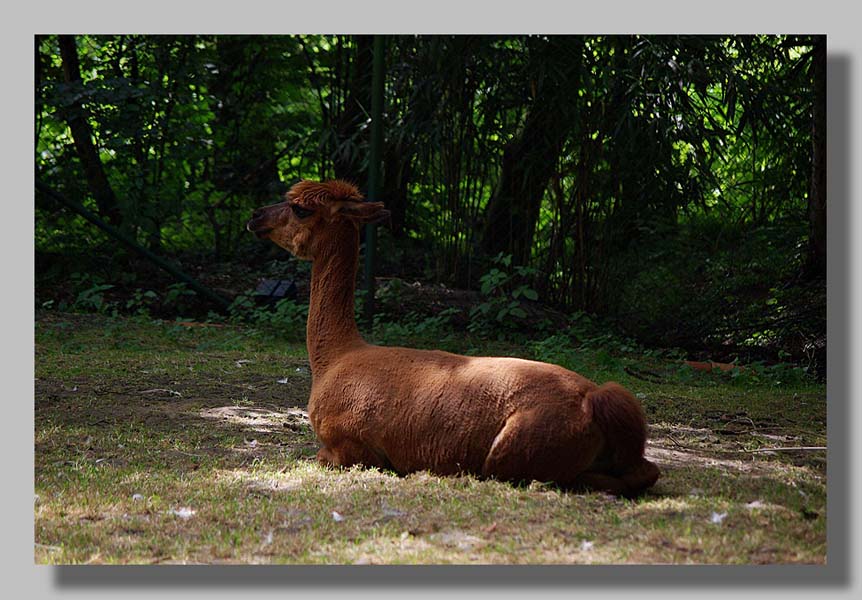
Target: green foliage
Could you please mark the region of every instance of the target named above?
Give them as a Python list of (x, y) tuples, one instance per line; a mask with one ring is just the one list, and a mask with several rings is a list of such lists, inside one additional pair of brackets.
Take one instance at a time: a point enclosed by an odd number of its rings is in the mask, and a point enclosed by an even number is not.
[(158, 298), (158, 294), (151, 290), (146, 290), (136, 289), (130, 298), (125, 302), (125, 308), (127, 312), (141, 316), (148, 316), (154, 303)]
[(501, 336), (505, 330), (514, 331), (521, 330), (528, 315), (523, 305), (524, 300), (538, 300), (538, 293), (527, 284), (538, 271), (532, 267), (518, 266), (512, 267), (512, 256), (501, 253), (491, 261), (498, 266), (492, 268), (480, 278), (480, 291), (485, 300), (471, 309), (468, 329), (472, 333), (489, 334), (493, 329), (502, 327)]
[(819, 296), (811, 284), (795, 279), (803, 260), (797, 242), (802, 231), (791, 223), (742, 228), (725, 224), (713, 218), (701, 218), (647, 241), (621, 256), (619, 269), (611, 280), (618, 293), (610, 311), (620, 316), (615, 320), (621, 329), (648, 345), (670, 347), (688, 344), (699, 339), (702, 344), (737, 348), (746, 353), (745, 362), (762, 360), (761, 350), (773, 346), (798, 349), (816, 338), (815, 332), (825, 330), (825, 296)]
[[(620, 239), (631, 239), (640, 222), (681, 212), (715, 210), (728, 220), (762, 223), (804, 210), (809, 159), (810, 38), (788, 36), (392, 36), (388, 45), (386, 139), (387, 184), (404, 193), (398, 226), (428, 241), (440, 255), (432, 264), (436, 276), (463, 277), (462, 258), (474, 251), (475, 233), (501, 172), (501, 159), (525, 117), (554, 109), (570, 132), (558, 156), (539, 157), (561, 163), (542, 205), (534, 257), (550, 249), (559, 265), (572, 258), (554, 237), (571, 235), (573, 208), (584, 225), (599, 224), (613, 213)], [(361, 96), (364, 42), (350, 36), (116, 36), (76, 36), (84, 82), (65, 83), (56, 36), (39, 36), (37, 64), (37, 176), (86, 203), (90, 201), (66, 121), (77, 102), (83, 102), (128, 228), (146, 243), (177, 248), (209, 246), (226, 255), (240, 248), (242, 216), (296, 178), (338, 176), (339, 165), (356, 170), (367, 154), (367, 124)], [(82, 223), (38, 202), (37, 247), (80, 242), (89, 235)], [(579, 194), (590, 201), (581, 207), (557, 203), (556, 192), (565, 200)]]
[(187, 284), (180, 282), (168, 286), (167, 291), (163, 300), (163, 305), (174, 309), (180, 313), (184, 313), (189, 304), (190, 299), (196, 296), (196, 292), (187, 288)]
[(375, 315), (372, 337), (375, 343), (393, 346), (402, 346), (406, 344), (424, 346), (432, 348), (450, 348), (457, 337), (451, 323), (451, 318), (459, 313), (458, 309), (450, 308), (442, 311), (436, 315), (424, 317), (415, 312), (411, 311), (398, 321), (394, 321), (384, 314)]
[(106, 312), (113, 307), (113, 303), (107, 302), (104, 297), (104, 292), (115, 287), (109, 284), (97, 284), (80, 292), (77, 296), (73, 308), (82, 311), (90, 311), (100, 313)]
[(549, 336), (528, 342), (527, 347), (533, 359), (560, 365), (580, 373), (589, 374), (598, 380), (612, 379), (623, 380), (630, 379), (632, 373), (645, 372), (646, 380), (652, 383), (683, 384), (693, 386), (713, 387), (730, 385), (746, 389), (755, 387), (805, 386), (815, 384), (812, 369), (783, 361), (771, 365), (758, 360), (726, 371), (716, 369), (709, 372), (695, 369), (685, 362), (685, 352), (673, 349), (657, 351), (642, 347), (633, 340), (614, 332), (607, 323), (595, 320), (584, 314), (576, 314), (567, 329)]
[[(420, 277), (482, 293), (469, 318), (469, 333), (522, 340), (545, 327), (528, 309), (537, 299), (562, 310), (602, 315), (641, 344), (744, 352), (747, 360), (796, 361), (822, 371), (825, 348), (825, 283), (810, 285), (796, 279), (807, 249), (812, 136), (812, 37), (788, 35), (671, 36), (410, 36), (387, 36), (383, 164), (384, 200), (392, 211), (391, 235), (381, 235), (381, 264), (399, 277)], [(246, 36), (158, 35), (76, 35), (82, 82), (66, 82), (57, 35), (36, 36), (35, 177), (92, 210), (99, 210), (68, 123), (85, 118), (121, 214), (121, 229), (152, 250), (165, 254), (192, 251), (218, 258), (244, 258), (257, 247), (242, 226), (253, 208), (276, 201), (289, 184), (301, 178), (346, 177), (361, 185), (367, 180), (369, 38), (345, 35)], [(199, 299), (182, 286), (174, 286), (157, 299), (149, 282), (124, 281), (125, 266), (115, 259), (87, 281), (64, 281), (77, 267), (37, 272), (37, 286), (71, 290), (66, 298), (39, 298), (40, 305), (85, 311), (188, 314)], [(82, 219), (39, 194), (35, 206), (36, 255), (114, 255), (114, 243)], [(252, 320), (293, 331), (299, 309), (244, 307)], [(493, 203), (507, 185), (511, 201), (494, 227), (486, 228)], [(497, 256), (483, 244), (489, 236), (506, 250)], [(426, 319), (415, 316), (405, 322), (414, 330)], [(531, 184), (539, 166), (549, 176)], [(597, 334), (592, 344), (615, 343)]]
[(287, 341), (300, 341), (305, 339), (306, 325), (308, 314), (308, 305), (298, 303), (289, 299), (281, 299), (273, 306), (258, 306), (251, 291), (236, 297), (229, 308), (229, 319), (235, 323), (244, 323), (252, 325), (266, 335), (278, 337)]
[[(75, 273), (71, 276), (72, 288), (75, 293), (75, 299), (68, 307), (64, 301), (56, 305), (60, 311), (70, 309), (77, 312), (92, 312), (116, 316), (122, 313), (144, 317), (151, 317), (155, 311), (182, 314), (192, 306), (197, 295), (183, 283), (170, 284), (162, 297), (155, 291), (136, 288), (128, 293), (125, 300), (120, 299), (123, 295), (119, 292), (122, 282), (106, 283), (99, 277), (83, 273)], [(48, 309), (54, 306), (54, 301), (48, 301), (41, 306)]]
[(584, 352), (578, 349), (569, 334), (563, 333), (558, 333), (543, 339), (534, 341), (529, 344), (529, 349), (535, 360), (559, 365), (578, 372), (583, 371), (584, 359)]

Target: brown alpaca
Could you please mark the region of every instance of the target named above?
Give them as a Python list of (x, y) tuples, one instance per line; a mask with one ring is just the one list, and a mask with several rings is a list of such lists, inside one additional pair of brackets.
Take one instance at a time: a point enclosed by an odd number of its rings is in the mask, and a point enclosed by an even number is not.
[(402, 474), (422, 470), (442, 475), (465, 473), (508, 481), (551, 481), (569, 487), (597, 489), (620, 495), (633, 495), (653, 485), (660, 475), (657, 467), (643, 457), (647, 430), (641, 404), (616, 382), (598, 386), (586, 378), (556, 365), (513, 358), (461, 356), (445, 352), (369, 345), (360, 336), (354, 319), (354, 286), (358, 261), (360, 224), (384, 220), (390, 213), (378, 202), (365, 202), (356, 187), (341, 181), (318, 182), (302, 181), (291, 188), (284, 202), (257, 209), (246, 227), (259, 238), (271, 240), (300, 258), (312, 261), (311, 293), (307, 329), (307, 342), (313, 380), (308, 410), (312, 426), (323, 446), (316, 456), (324, 465), (348, 467), (355, 464), (390, 469)]

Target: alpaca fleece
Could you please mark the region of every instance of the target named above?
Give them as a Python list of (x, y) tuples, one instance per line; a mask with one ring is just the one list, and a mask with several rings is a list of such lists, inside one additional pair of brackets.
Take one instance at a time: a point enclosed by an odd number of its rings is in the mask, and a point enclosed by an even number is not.
[(298, 257), (313, 261), (307, 339), (313, 382), (308, 408), (311, 423), (322, 446), (316, 457), (325, 465), (345, 467), (357, 464), (390, 469), (402, 474), (423, 470), (442, 475), (465, 473), (512, 482), (540, 480), (575, 488), (591, 488), (621, 495), (636, 495), (654, 484), (660, 475), (657, 466), (643, 457), (648, 430), (640, 402), (623, 387), (611, 381), (599, 386), (579, 374), (552, 364), (506, 357), (467, 357), (446, 352), (375, 346), (363, 341), (354, 319), (354, 285), (358, 263), (360, 225), (385, 219), (389, 213), (380, 202), (365, 202), (356, 187), (343, 181), (316, 182), (302, 181), (289, 190), (284, 202), (256, 210), (246, 227), (261, 239), (269, 239)]

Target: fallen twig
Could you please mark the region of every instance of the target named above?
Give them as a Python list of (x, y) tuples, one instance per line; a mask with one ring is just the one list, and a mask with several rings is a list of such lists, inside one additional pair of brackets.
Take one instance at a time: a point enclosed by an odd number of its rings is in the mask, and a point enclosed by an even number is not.
[(140, 394), (163, 393), (168, 393), (175, 396), (180, 397), (183, 395), (180, 392), (168, 389), (158, 388), (154, 388), (156, 389), (152, 389), (139, 392)]
[(687, 450), (691, 450), (691, 447), (685, 445), (679, 442), (669, 434), (665, 434), (668, 439), (675, 445), (680, 448)]
[(177, 453), (187, 456), (197, 458), (204, 458), (204, 456), (203, 455), (195, 454), (179, 450), (173, 449), (171, 449), (167, 451)]
[(624, 366), (624, 371), (631, 376), (650, 383), (665, 383), (668, 381), (664, 377), (657, 373), (642, 369), (636, 370), (628, 366)]
[(782, 447), (764, 448), (749, 450), (740, 450), (737, 452), (759, 453), (766, 452), (789, 451), (823, 451), (827, 450), (827, 446), (800, 446), (796, 447)]
[(757, 427), (753, 420), (749, 417), (737, 417), (727, 422), (726, 421), (726, 425), (730, 425), (738, 422), (747, 421), (751, 426), (754, 431)]
[(226, 325), (215, 323), (204, 323), (185, 321), (181, 321), (179, 322), (175, 322), (175, 326), (176, 325), (187, 327), (209, 327), (222, 328)]

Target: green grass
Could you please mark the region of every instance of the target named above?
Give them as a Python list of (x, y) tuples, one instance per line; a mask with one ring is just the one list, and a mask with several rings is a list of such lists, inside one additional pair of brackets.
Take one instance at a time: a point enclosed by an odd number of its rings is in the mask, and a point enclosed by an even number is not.
[[(304, 347), (252, 329), (235, 326), (187, 327), (165, 322), (45, 312), (37, 315), (35, 393), (35, 562), (40, 563), (603, 563), (824, 563), (826, 559), (826, 451), (769, 449), (825, 446), (825, 387), (776, 372), (750, 370), (744, 377), (714, 376), (680, 369), (679, 361), (597, 348), (565, 349), (548, 358), (548, 348), (453, 337), (446, 349), (553, 359), (597, 381), (616, 379), (641, 397), (652, 429), (647, 453), (664, 471), (657, 485), (636, 501), (594, 493), (576, 494), (535, 482), (521, 487), (469, 477), (440, 478), (424, 472), (404, 477), (375, 470), (327, 470), (313, 461), (317, 445), (304, 410), (311, 382)], [(403, 345), (433, 345), (429, 340), (403, 340)]]

